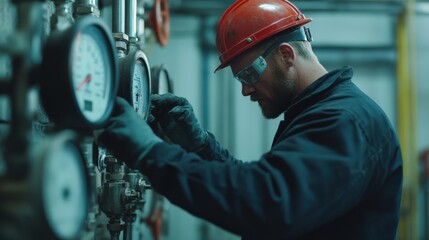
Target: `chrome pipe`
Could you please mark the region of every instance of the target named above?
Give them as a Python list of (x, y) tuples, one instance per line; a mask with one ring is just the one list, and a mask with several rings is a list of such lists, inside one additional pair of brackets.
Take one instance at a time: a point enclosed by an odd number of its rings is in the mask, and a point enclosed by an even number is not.
[(137, 20), (137, 0), (127, 0), (125, 4), (125, 33), (131, 38), (136, 38), (137, 36), (137, 30), (136, 26)]
[(51, 17), (51, 31), (58, 30), (63, 30), (69, 27), (74, 23), (73, 12), (73, 8), (74, 0), (55, 0), (54, 2), (53, 0), (55, 7), (55, 12)]
[(75, 7), (75, 17), (80, 17), (90, 15), (97, 17), (101, 16), (100, 15), (100, 11), (98, 7), (98, 0), (76, 0)]
[(123, 0), (113, 0), (112, 11), (112, 32), (115, 33), (125, 33), (125, 20), (124, 22), (125, 16), (125, 1)]

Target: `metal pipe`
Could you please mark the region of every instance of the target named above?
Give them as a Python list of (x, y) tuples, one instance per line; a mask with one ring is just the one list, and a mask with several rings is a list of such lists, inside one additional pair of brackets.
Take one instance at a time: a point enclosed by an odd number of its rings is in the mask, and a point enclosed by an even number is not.
[(132, 234), (133, 224), (136, 220), (136, 215), (135, 213), (131, 213), (129, 214), (125, 214), (124, 219), (125, 224), (124, 228), (123, 237), (124, 240), (132, 240)]
[(138, 1), (137, 4), (136, 9), (137, 25), (137, 34), (139, 35), (143, 35), (144, 33), (144, 25), (142, 26), (143, 28), (140, 27), (140, 22), (142, 19), (144, 23), (145, 17), (145, 12), (146, 14), (145, 5), (145, 1)]
[(136, 33), (138, 41), (137, 46), (138, 44), (139, 49), (145, 49), (145, 20), (146, 22), (145, 15), (145, 1), (139, 1), (137, 2), (136, 19)]
[(89, 230), (94, 230), (96, 221), (95, 217), (98, 212), (98, 207), (99, 209), (98, 203), (97, 194), (97, 177), (94, 164), (93, 163), (94, 152), (93, 151), (93, 147), (94, 138), (85, 136), (81, 140), (81, 147), (84, 157), (86, 163), (85, 165), (87, 169), (89, 177), (89, 187), (91, 193), (88, 200), (88, 215), (86, 221), (86, 228)]
[(100, 16), (100, 11), (98, 7), (98, 0), (76, 0), (75, 9), (75, 16), (78, 17), (89, 15), (92, 15), (98, 17)]
[(127, 0), (125, 4), (125, 32), (130, 38), (136, 38), (137, 36), (137, 31), (136, 27), (137, 19), (137, 0)]
[(74, 20), (73, 15), (73, 6), (74, 0), (56, 0), (54, 1), (55, 7), (55, 12), (51, 17), (51, 31), (56, 30), (63, 30), (69, 27), (73, 24)]
[(76, 0), (76, 3), (80, 5), (94, 6), (98, 6), (98, 0)]
[(127, 34), (125, 34), (125, 0), (113, 0), (112, 7), (112, 31), (116, 46), (119, 59), (120, 58), (125, 57), (127, 53), (128, 49), (128, 46), (129, 38)]
[(125, 33), (125, 20), (124, 22), (125, 16), (125, 1), (123, 0), (115, 0), (113, 1), (112, 12), (112, 32), (115, 33)]

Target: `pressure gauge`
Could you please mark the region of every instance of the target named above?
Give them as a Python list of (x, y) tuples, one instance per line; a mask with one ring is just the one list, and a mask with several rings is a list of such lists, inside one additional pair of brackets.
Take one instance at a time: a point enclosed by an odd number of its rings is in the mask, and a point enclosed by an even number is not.
[(146, 55), (140, 50), (134, 50), (130, 51), (126, 57), (119, 59), (120, 73), (120, 89), (118, 95), (124, 98), (132, 105), (134, 109), (142, 118), (146, 120), (148, 116), (149, 112), (150, 100), (150, 86), (151, 80), (150, 69)]
[(158, 94), (173, 93), (173, 89), (172, 82), (167, 71), (163, 65), (156, 65), (151, 68), (151, 72), (152, 80), (151, 84), (152, 88), (150, 92)]
[(111, 35), (101, 20), (93, 17), (84, 17), (77, 20), (75, 24), (65, 31), (58, 31), (51, 33), (45, 47), (40, 82), (40, 93), (43, 106), (50, 119), (66, 127), (93, 129), (102, 127), (111, 115), (118, 86), (118, 72), (116, 52)]
[(34, 155), (34, 163), (31, 181), (35, 206), (34, 207), (39, 220), (36, 227), (44, 239), (76, 239), (81, 232), (86, 220), (88, 208), (88, 199), (89, 193), (88, 176), (83, 156), (78, 144), (73, 133), (69, 131), (65, 131), (60, 133), (45, 140), (39, 146)]

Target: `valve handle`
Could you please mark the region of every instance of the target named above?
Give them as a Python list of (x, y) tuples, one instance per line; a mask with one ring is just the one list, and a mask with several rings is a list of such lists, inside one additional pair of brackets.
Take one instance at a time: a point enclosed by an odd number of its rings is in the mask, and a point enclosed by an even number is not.
[(158, 194), (159, 193), (155, 193), (153, 201), (155, 201), (154, 202), (151, 207), (149, 214), (145, 220), (150, 229), (155, 240), (160, 240), (161, 238), (162, 229), (163, 225), (163, 211), (164, 213), (163, 204), (163, 197)]
[(170, 33), (170, 21), (169, 8), (169, 4), (168, 0), (154, 0), (154, 6), (150, 13), (149, 12), (148, 21), (148, 26), (153, 29), (158, 42), (161, 46), (165, 46), (168, 42)]

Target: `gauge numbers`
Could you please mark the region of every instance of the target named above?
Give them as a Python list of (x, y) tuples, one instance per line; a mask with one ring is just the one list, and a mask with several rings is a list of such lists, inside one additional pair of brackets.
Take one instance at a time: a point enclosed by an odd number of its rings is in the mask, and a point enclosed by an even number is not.
[(110, 91), (111, 85), (107, 80), (106, 73), (108, 71), (105, 67), (102, 50), (98, 46), (97, 42), (91, 35), (81, 32), (77, 35), (73, 50), (72, 73), (72, 78), (75, 96), (79, 108), (86, 118), (91, 121), (98, 121), (105, 113), (108, 106), (107, 95)]
[(151, 81), (150, 68), (146, 56), (143, 51), (139, 50), (130, 51), (126, 57), (119, 59), (120, 68), (121, 72), (120, 79), (120, 90), (118, 94), (129, 102), (135, 111), (141, 118), (146, 120), (149, 114), (150, 96), (150, 92), (151, 88), (150, 85)]
[(145, 118), (148, 111), (148, 108), (149, 104), (147, 98), (147, 94), (148, 88), (149, 90), (147, 75), (148, 77), (147, 71), (143, 65), (142, 64), (140, 60), (138, 60), (135, 65), (134, 69), (134, 73), (132, 81), (132, 104), (134, 109), (138, 114), (140, 116), (144, 118)]

